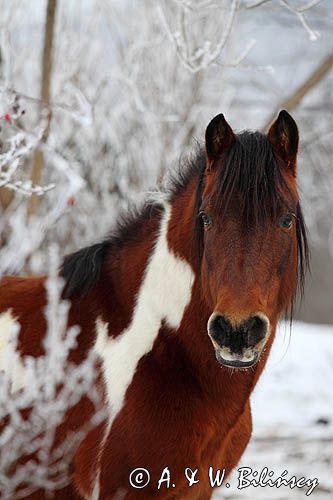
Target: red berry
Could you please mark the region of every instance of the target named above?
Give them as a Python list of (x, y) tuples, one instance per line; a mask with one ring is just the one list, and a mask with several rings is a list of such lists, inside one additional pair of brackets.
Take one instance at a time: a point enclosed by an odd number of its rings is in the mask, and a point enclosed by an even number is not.
[(76, 198), (73, 196), (72, 196), (68, 198), (67, 201), (67, 206), (72, 206), (76, 205)]
[(11, 115), (9, 113), (5, 113), (5, 115), (3, 117), (6, 122), (10, 122), (11, 120)]

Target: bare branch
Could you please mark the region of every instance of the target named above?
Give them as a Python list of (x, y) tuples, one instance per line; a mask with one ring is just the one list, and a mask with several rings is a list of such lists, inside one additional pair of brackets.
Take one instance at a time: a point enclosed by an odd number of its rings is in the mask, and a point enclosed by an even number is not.
[(317, 85), (321, 82), (321, 81), (331, 69), (333, 65), (333, 54), (331, 54), (314, 70), (304, 83), (299, 86), (294, 93), (285, 100), (280, 103), (274, 112), (266, 122), (263, 128), (263, 131), (267, 129), (274, 119), (277, 113), (281, 109), (285, 109), (291, 111), (298, 106), (298, 105), (304, 97), (307, 94)]

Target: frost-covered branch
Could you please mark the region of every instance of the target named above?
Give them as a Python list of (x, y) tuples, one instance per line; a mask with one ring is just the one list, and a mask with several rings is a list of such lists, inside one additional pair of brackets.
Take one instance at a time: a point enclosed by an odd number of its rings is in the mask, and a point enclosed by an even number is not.
[[(311, 9), (318, 5), (322, 0), (311, 0), (303, 5), (302, 7), (296, 8), (292, 6), (288, 0), (279, 0), (281, 5), (294, 14), (299, 20), (307, 32), (311, 41), (315, 41), (319, 38), (319, 33), (311, 28), (311, 27), (307, 21), (304, 14)], [(273, 0), (251, 0), (245, 4), (245, 8), (252, 9), (262, 6)]]
[[(0, 155), (0, 188), (5, 187), (9, 189), (28, 196), (34, 193), (40, 196), (44, 194), (49, 190), (54, 188), (54, 184), (50, 184), (46, 186), (42, 186), (34, 185), (29, 179), (24, 181), (20, 180), (15, 180), (15, 177), (23, 159), (30, 154), (37, 147), (40, 142), (46, 125), (38, 128), (35, 134), (29, 134), (29, 140), (25, 133), (17, 127), (13, 126), (14, 131), (14, 135), (7, 139), (8, 147), (6, 151)], [(17, 116), (7, 114), (7, 121), (17, 120)]]
[[(67, 82), (65, 86), (73, 97), (75, 101), (75, 105), (70, 105), (64, 102), (59, 102), (53, 99), (47, 102), (40, 98), (34, 97), (18, 91), (13, 88), (0, 87), (0, 94), (2, 94), (2, 100), (7, 98), (8, 102), (22, 102), (34, 104), (44, 109), (44, 111), (61, 111), (68, 114), (73, 119), (77, 121), (78, 123), (88, 125), (92, 123), (92, 112), (93, 114), (92, 106), (84, 92), (71, 82)], [(17, 119), (22, 115), (16, 113), (10, 116), (13, 120)], [(21, 114), (25, 114), (24, 110), (21, 110)]]
[[(0, 421), (6, 424), (0, 429), (0, 496), (5, 500), (20, 498), (40, 489), (50, 491), (63, 487), (69, 480), (69, 470), (76, 448), (86, 434), (105, 418), (102, 402), (102, 396), (97, 383), (96, 357), (92, 349), (79, 365), (69, 360), (70, 355), (77, 346), (77, 339), (80, 329), (75, 326), (68, 328), (67, 323), (70, 304), (61, 300), (62, 282), (57, 275), (59, 261), (56, 250), (52, 247), (49, 258), (50, 274), (46, 282), (47, 304), (45, 311), (47, 330), (42, 344), (45, 354), (37, 357), (17, 354), (16, 348), (19, 331), (19, 323), (12, 324), (8, 318), (8, 330), (11, 326), (11, 332), (1, 331), (3, 343), (7, 334), (8, 341), (2, 356), (3, 362), (0, 372)], [(59, 426), (65, 424), (68, 414), (83, 398), (88, 398), (94, 410), (90, 419), (81, 423), (76, 430), (67, 430), (60, 439), (57, 433)], [(10, 314), (6, 312), (0, 318), (5, 326), (5, 316)]]
[[(164, 9), (159, 6), (159, 13), (167, 33), (174, 45), (178, 56), (183, 65), (190, 71), (195, 73), (207, 67), (218, 59), (230, 36), (236, 13), (239, 4), (239, 0), (231, 0), (230, 8), (228, 9), (227, 20), (221, 30), (221, 36), (213, 45), (210, 39), (205, 39), (202, 45), (191, 50), (188, 40), (188, 19), (190, 2), (177, 2), (180, 6), (178, 26), (176, 30), (172, 29), (168, 21)], [(203, 2), (196, 6), (196, 10), (203, 9), (207, 9), (207, 2)], [(221, 10), (225, 14), (226, 9), (221, 6), (220, 9), (214, 4), (217, 13)]]
[(311, 41), (315, 41), (319, 38), (319, 33), (311, 28), (304, 15), (304, 13), (312, 8), (317, 5), (318, 5), (321, 0), (317, 0), (308, 2), (307, 4), (300, 8), (296, 9), (292, 6), (288, 0), (280, 0), (280, 3), (284, 6), (297, 17), (307, 32)]

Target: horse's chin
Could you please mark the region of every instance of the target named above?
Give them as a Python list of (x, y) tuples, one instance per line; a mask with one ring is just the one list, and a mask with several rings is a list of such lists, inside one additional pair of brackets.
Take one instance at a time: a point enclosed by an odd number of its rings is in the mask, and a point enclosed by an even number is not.
[(223, 355), (219, 350), (215, 350), (215, 355), (218, 362), (220, 364), (227, 367), (239, 369), (244, 369), (252, 367), (257, 363), (260, 357), (260, 353), (254, 353), (253, 357), (249, 359), (244, 357), (240, 355), (236, 355), (228, 356), (228, 358), (223, 357)]

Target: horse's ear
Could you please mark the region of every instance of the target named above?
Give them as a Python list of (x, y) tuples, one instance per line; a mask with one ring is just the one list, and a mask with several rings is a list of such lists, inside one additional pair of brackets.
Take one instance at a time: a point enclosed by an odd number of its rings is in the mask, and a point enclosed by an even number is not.
[(296, 162), (299, 140), (298, 128), (294, 120), (288, 112), (284, 110), (282, 110), (275, 121), (271, 126), (268, 133), (268, 138), (277, 154), (288, 164), (295, 174), (296, 168)]
[(216, 160), (220, 158), (223, 152), (229, 148), (235, 140), (235, 136), (230, 126), (225, 119), (223, 114), (219, 114), (213, 118), (207, 127), (205, 137), (206, 150), (208, 159), (208, 164), (210, 165)]

